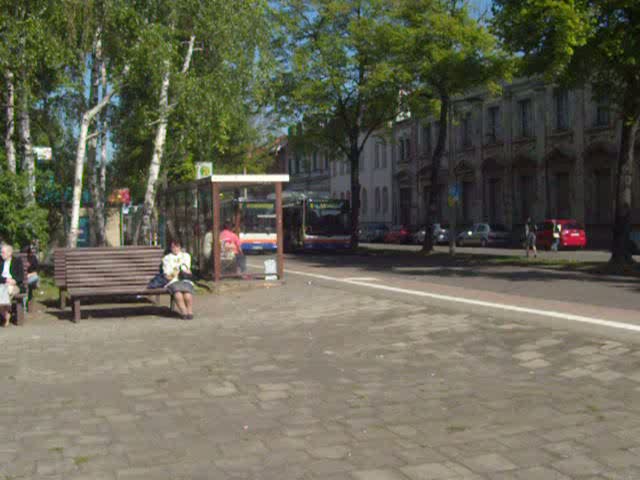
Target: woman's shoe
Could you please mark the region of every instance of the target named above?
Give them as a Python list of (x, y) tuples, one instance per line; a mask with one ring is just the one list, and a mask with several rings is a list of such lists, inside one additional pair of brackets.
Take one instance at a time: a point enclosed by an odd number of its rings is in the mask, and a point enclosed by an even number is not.
[(188, 314), (183, 316), (183, 320), (193, 320), (193, 314)]

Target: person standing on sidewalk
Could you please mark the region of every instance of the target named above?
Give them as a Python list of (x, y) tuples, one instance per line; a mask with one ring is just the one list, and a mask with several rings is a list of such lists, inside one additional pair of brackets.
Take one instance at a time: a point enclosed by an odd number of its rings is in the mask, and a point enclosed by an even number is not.
[(525, 233), (526, 253), (526, 257), (529, 258), (531, 249), (533, 252), (534, 258), (537, 258), (536, 237), (537, 225), (532, 221), (531, 217), (528, 217), (525, 226)]
[(553, 225), (552, 229), (553, 241), (551, 248), (552, 250), (557, 252), (559, 248), (560, 239), (561, 225), (554, 220), (553, 221)]

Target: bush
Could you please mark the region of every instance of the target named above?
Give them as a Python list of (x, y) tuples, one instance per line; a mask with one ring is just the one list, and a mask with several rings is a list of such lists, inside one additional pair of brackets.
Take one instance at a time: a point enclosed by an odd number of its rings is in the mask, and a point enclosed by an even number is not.
[(37, 240), (42, 248), (46, 245), (49, 238), (48, 229), (47, 210), (35, 204), (25, 206), (24, 193), (27, 183), (23, 175), (17, 175), (4, 171), (0, 176), (0, 239), (20, 248)]

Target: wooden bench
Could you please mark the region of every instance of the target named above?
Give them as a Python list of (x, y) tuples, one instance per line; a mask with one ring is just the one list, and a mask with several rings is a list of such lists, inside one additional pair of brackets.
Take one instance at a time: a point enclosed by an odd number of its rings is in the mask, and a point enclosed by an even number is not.
[(148, 283), (160, 270), (164, 250), (158, 247), (123, 247), (119, 248), (97, 249), (92, 248), (68, 249), (65, 253), (65, 286), (72, 303), (73, 311), (73, 321), (78, 322), (81, 317), (81, 303), (83, 299), (93, 298), (123, 296), (154, 296), (158, 299), (159, 295), (170, 294), (166, 289), (147, 289)]
[[(53, 253), (54, 261), (54, 284), (59, 290), (59, 302), (60, 308), (64, 310), (66, 307), (67, 287), (66, 278), (66, 252), (78, 250), (77, 249), (67, 248), (56, 248)], [(158, 249), (158, 247), (144, 246), (127, 246), (118, 248), (132, 252), (141, 251), (152, 249)], [(83, 251), (108, 252), (113, 251), (116, 247), (91, 247), (87, 248), (82, 248)]]

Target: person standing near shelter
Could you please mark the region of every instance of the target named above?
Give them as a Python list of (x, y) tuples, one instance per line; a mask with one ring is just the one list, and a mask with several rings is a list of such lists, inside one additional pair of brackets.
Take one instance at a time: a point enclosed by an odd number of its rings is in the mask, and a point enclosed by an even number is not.
[(181, 243), (177, 240), (172, 240), (170, 244), (170, 252), (163, 257), (162, 265), (164, 276), (170, 281), (166, 286), (175, 301), (180, 315), (183, 320), (189, 320), (193, 319), (193, 312), (192, 308), (194, 288), (192, 280), (191, 263), (191, 256), (186, 252), (182, 251)]
[(13, 257), (13, 247), (8, 244), (2, 244), (0, 251), (0, 319), (0, 326), (5, 327), (9, 324), (11, 317), (11, 304), (13, 299), (20, 291), (23, 286), (24, 280), (24, 268), (21, 259)]
[(561, 232), (561, 225), (555, 220), (553, 220), (552, 231), (553, 238), (553, 242), (551, 248), (552, 250), (557, 252), (559, 248)]
[(236, 273), (239, 274), (246, 272), (246, 258), (243, 253), (239, 237), (233, 232), (231, 220), (224, 223), (223, 229), (219, 237), (221, 248), (221, 254), (223, 258), (230, 259), (235, 259), (236, 265)]
[(537, 258), (536, 237), (537, 225), (532, 221), (531, 217), (528, 217), (525, 226), (525, 232), (526, 252), (526, 256), (528, 259), (530, 255), (530, 251), (533, 251), (534, 258)]

